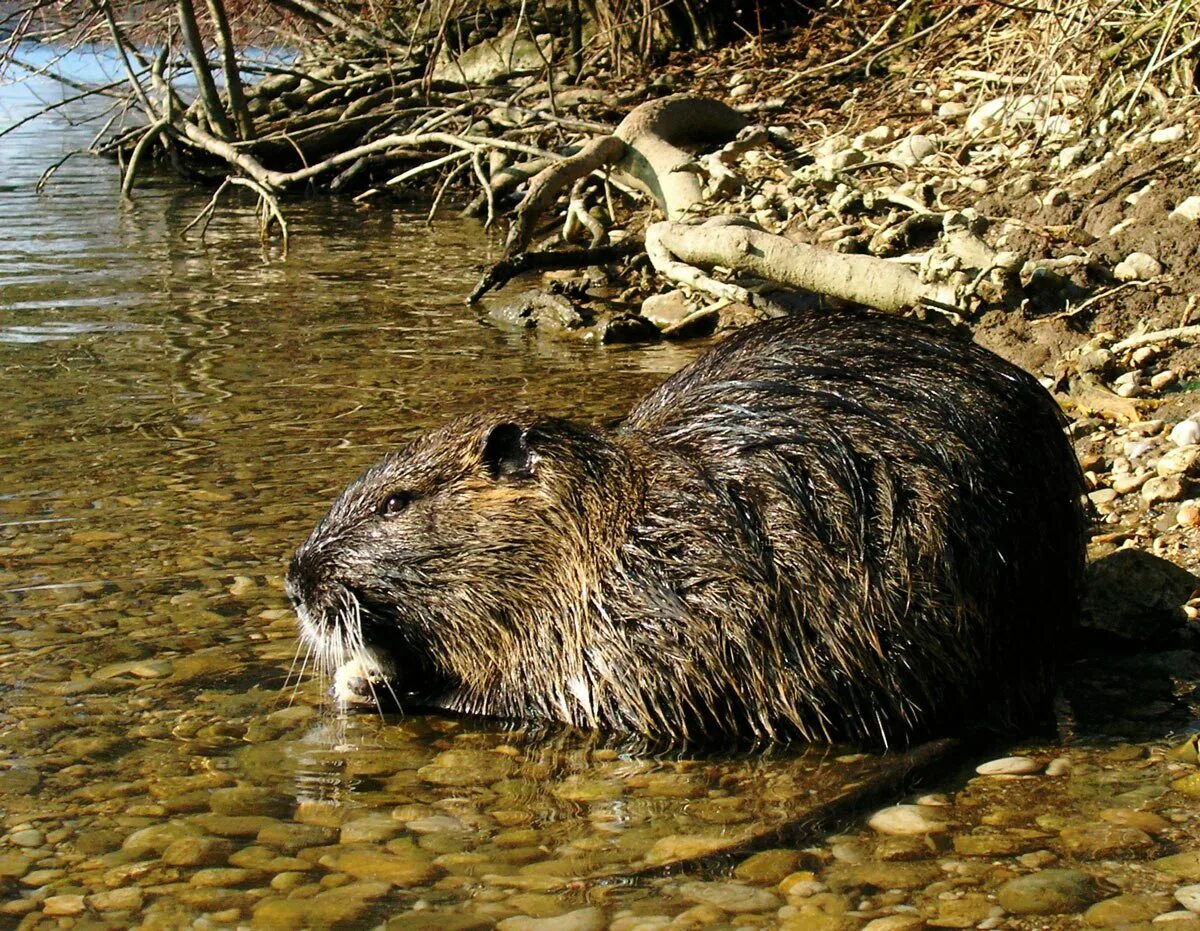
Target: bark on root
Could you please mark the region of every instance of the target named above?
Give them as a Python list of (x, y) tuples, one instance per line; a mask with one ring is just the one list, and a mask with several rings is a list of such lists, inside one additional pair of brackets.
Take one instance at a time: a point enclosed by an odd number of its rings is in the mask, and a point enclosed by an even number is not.
[(704, 201), (700, 175), (695, 169), (694, 158), (683, 146), (720, 144), (727, 142), (749, 124), (745, 117), (722, 102), (698, 96), (680, 94), (651, 101), (634, 108), (610, 135), (596, 138), (576, 154), (546, 168), (534, 178), (514, 217), (506, 244), (506, 258), (527, 250), (537, 221), (565, 188), (591, 173), (604, 168), (613, 172), (617, 179), (650, 195), (669, 219), (685, 217)]
[(719, 266), (750, 276), (894, 313), (920, 305), (955, 310), (956, 298), (953, 288), (943, 283), (926, 283), (908, 268), (873, 256), (845, 254), (797, 243), (736, 218), (715, 217), (698, 226), (669, 220), (652, 224), (646, 231), (646, 251), (656, 270), (666, 278), (716, 296), (753, 304), (753, 297), (743, 288), (705, 276), (699, 268)]

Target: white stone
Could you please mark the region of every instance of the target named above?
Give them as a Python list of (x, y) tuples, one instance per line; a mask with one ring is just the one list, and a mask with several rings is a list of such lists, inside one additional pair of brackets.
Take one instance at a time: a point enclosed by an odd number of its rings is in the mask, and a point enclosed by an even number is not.
[(1086, 144), (1078, 144), (1080, 145), (1064, 146), (1055, 159), (1057, 165), (1060, 170), (1066, 170), (1074, 165), (1086, 150)]
[(1157, 259), (1144, 252), (1133, 252), (1114, 268), (1114, 276), (1121, 281), (1145, 280), (1156, 277), (1162, 273), (1163, 269)]
[(1070, 774), (1072, 768), (1072, 764), (1070, 759), (1066, 757), (1059, 757), (1049, 762), (1044, 773), (1048, 776), (1055, 777), (1065, 776)]
[(1150, 387), (1156, 391), (1160, 391), (1170, 386), (1176, 382), (1178, 378), (1177, 374), (1174, 370), (1166, 369), (1151, 376), (1150, 381)]
[(1043, 768), (1042, 764), (1031, 758), (1023, 756), (1011, 756), (990, 761), (976, 767), (976, 773), (980, 775), (1028, 775), (1041, 772)]
[(1200, 913), (1200, 884), (1194, 884), (1181, 887), (1175, 890), (1174, 896), (1178, 902), (1191, 912), (1196, 913)]
[(910, 167), (918, 164), (936, 152), (937, 144), (933, 137), (922, 134), (916, 134), (903, 139), (891, 149), (888, 155), (888, 159), (901, 165)]
[(1176, 124), (1171, 126), (1156, 130), (1150, 134), (1149, 140), (1151, 143), (1160, 144), (1176, 142), (1180, 140), (1184, 137), (1185, 131), (1183, 124)]
[(1188, 445), (1178, 447), (1167, 452), (1159, 459), (1156, 470), (1160, 476), (1185, 475), (1194, 471), (1200, 459), (1200, 445)]
[(1170, 441), (1179, 447), (1200, 444), (1200, 422), (1189, 418), (1182, 421), (1173, 428), (1169, 435)]
[(1200, 196), (1193, 195), (1186, 198), (1182, 201), (1178, 203), (1171, 214), (1185, 219), (1195, 221), (1200, 221)]
[(901, 804), (880, 810), (868, 820), (869, 827), (882, 834), (904, 836), (921, 835), (945, 831), (946, 825), (930, 816), (920, 805)]
[(1196, 913), (1186, 910), (1177, 910), (1155, 916), (1152, 920), (1153, 923), (1160, 923), (1164, 924), (1176, 921), (1183, 921), (1194, 922)]
[(607, 926), (603, 911), (598, 907), (588, 907), (556, 916), (538, 919), (525, 916), (516, 916), (504, 919), (496, 924), (498, 931), (599, 931)]
[(1056, 187), (1046, 193), (1042, 199), (1042, 204), (1047, 207), (1056, 207), (1064, 205), (1069, 202), (1070, 196), (1064, 188)]
[(1150, 478), (1141, 488), (1141, 497), (1148, 504), (1176, 501), (1183, 497), (1184, 491), (1183, 480), (1178, 476)]

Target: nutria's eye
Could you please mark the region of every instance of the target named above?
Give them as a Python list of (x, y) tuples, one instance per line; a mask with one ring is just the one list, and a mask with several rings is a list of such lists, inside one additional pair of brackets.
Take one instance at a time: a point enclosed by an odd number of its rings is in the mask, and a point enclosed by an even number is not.
[(411, 504), (415, 497), (413, 493), (405, 491), (392, 493), (378, 506), (377, 513), (381, 516), (389, 516), (397, 514), (403, 511)]

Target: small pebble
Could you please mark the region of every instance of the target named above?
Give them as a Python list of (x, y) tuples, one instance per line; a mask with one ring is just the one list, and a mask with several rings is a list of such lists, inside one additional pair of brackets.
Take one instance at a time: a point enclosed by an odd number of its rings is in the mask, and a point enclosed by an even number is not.
[(1179, 526), (1188, 527), (1200, 527), (1200, 503), (1194, 500), (1190, 500), (1183, 503), (1178, 510), (1176, 514), (1176, 522)]
[(1189, 911), (1195, 913), (1200, 913), (1200, 884), (1193, 884), (1180, 887), (1174, 891), (1174, 898)]
[(1177, 204), (1171, 214), (1187, 220), (1196, 221), (1200, 221), (1200, 196), (1193, 195), (1186, 198)]
[(1150, 385), (1153, 390), (1160, 391), (1172, 385), (1178, 380), (1178, 376), (1176, 372), (1170, 369), (1166, 369), (1151, 376), (1150, 381)]
[(1181, 124), (1174, 124), (1174, 125), (1155, 130), (1149, 135), (1149, 142), (1156, 144), (1164, 144), (1177, 142), (1183, 138), (1185, 134), (1185, 127)]
[(1141, 487), (1141, 497), (1148, 504), (1176, 501), (1184, 496), (1184, 486), (1183, 479), (1177, 476), (1151, 478)]
[(1169, 435), (1171, 442), (1178, 446), (1200, 445), (1200, 423), (1192, 419), (1185, 419), (1176, 425), (1171, 431)]
[(869, 826), (879, 833), (891, 835), (919, 835), (944, 831), (947, 827), (944, 823), (930, 817), (919, 805), (896, 805), (882, 810), (873, 815), (868, 822)]
[(1163, 266), (1152, 256), (1143, 252), (1133, 252), (1114, 268), (1114, 276), (1120, 281), (1148, 280), (1163, 274)]
[(994, 760), (980, 765), (976, 767), (976, 773), (980, 775), (1029, 775), (1042, 771), (1042, 764), (1031, 758), (1023, 756), (1014, 756)]
[(43, 912), (47, 915), (65, 917), (79, 915), (86, 909), (83, 895), (68, 895), (49, 896), (42, 902)]

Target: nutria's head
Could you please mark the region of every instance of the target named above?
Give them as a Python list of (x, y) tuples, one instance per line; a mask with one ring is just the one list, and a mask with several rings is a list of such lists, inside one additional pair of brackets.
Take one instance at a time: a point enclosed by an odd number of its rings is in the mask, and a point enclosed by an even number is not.
[(299, 616), (302, 639), (325, 673), (357, 657), (367, 668), (386, 669), (387, 685), (404, 704), (450, 708), (467, 712), (520, 715), (510, 681), (514, 669), (544, 653), (544, 640), (531, 637), (531, 623), (555, 624), (556, 606), (585, 588), (614, 553), (637, 497), (629, 461), (620, 447), (598, 432), (564, 422), (508, 413), (462, 417), (390, 454), (354, 481), (341, 495), (294, 556), (287, 575), (287, 590)]

